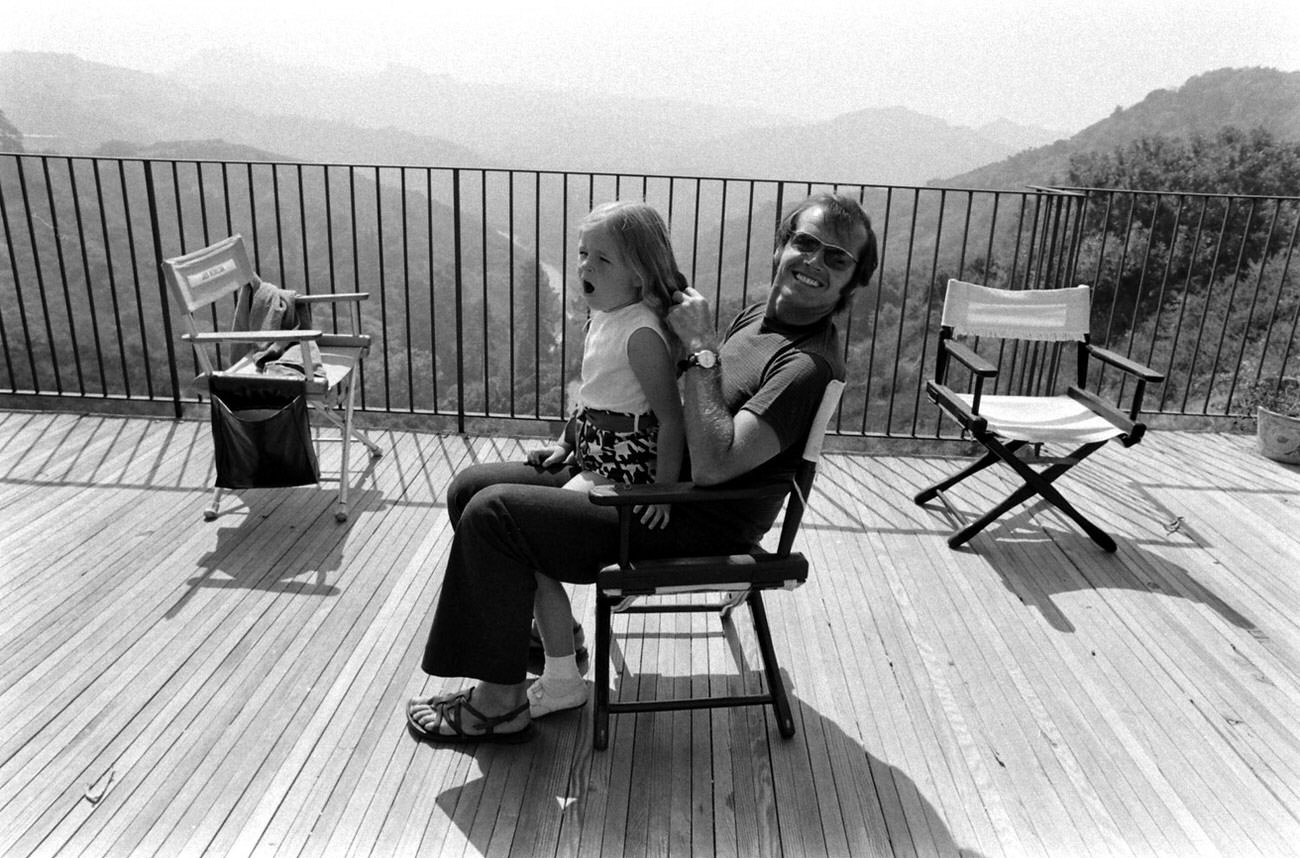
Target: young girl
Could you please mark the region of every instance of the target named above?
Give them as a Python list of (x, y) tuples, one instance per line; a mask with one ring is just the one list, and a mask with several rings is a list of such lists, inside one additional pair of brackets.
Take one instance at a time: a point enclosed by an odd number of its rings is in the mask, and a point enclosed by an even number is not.
[[(687, 286), (677, 267), (665, 223), (655, 209), (642, 203), (612, 202), (597, 207), (579, 224), (577, 272), (590, 313), (584, 344), (578, 409), (565, 434), (555, 445), (529, 452), (530, 464), (553, 468), (570, 459), (580, 470), (564, 488), (585, 492), (594, 485), (677, 480), (680, 474), (685, 444), (681, 402), (676, 381), (673, 340), (662, 320), (672, 305), (672, 293)], [(584, 705), (587, 694), (575, 656), (575, 625), (567, 595), (560, 582), (539, 574), (533, 610), (546, 658), (542, 676), (527, 690), (532, 718)], [(671, 513), (668, 505), (651, 505), (640, 510), (642, 523), (653, 528), (666, 527)]]

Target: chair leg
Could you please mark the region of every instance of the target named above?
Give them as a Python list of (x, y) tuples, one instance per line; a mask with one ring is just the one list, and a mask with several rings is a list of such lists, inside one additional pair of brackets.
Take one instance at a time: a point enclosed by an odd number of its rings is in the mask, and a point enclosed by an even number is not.
[(780, 674), (779, 667), (772, 642), (766, 613), (759, 590), (752, 590), (748, 597), (769, 691), (771, 695), (773, 708), (780, 734), (787, 740), (795, 735), (795, 726), (786, 690)]
[[(1000, 461), (1000, 457), (992, 451), (985, 453), (982, 457), (951, 476), (942, 480), (919, 492), (914, 497), (916, 504), (923, 505), (934, 498), (941, 492), (946, 490), (954, 485)], [(1022, 446), (1023, 442), (1015, 441), (1007, 444), (1007, 449), (1013, 451)]]
[(342, 443), (339, 499), (335, 515), (336, 521), (340, 523), (346, 522), (348, 517), (348, 507), (347, 503), (350, 480), (350, 472), (349, 467), (352, 438), (352, 422), (354, 406), (354, 377), (346, 379), (348, 390), (346, 396), (344, 423), (342, 433)]
[(597, 750), (604, 750), (608, 747), (610, 711), (609, 713), (610, 679), (611, 610), (613, 599), (598, 591), (596, 601), (595, 650), (595, 690), (593, 708), (593, 747)]
[(956, 548), (968, 541), (991, 523), (1010, 509), (1036, 495), (1041, 496), (1075, 522), (1099, 547), (1108, 552), (1114, 552), (1117, 547), (1113, 539), (1081, 513), (1050, 484), (1101, 446), (1095, 443), (1081, 446), (1067, 457), (1071, 463), (1053, 465), (1040, 473), (1014, 455), (1015, 447), (998, 445), (991, 449), (1025, 480), (1023, 485), (1013, 492), (1002, 502), (973, 522), (955, 533), (947, 540), (950, 547)]

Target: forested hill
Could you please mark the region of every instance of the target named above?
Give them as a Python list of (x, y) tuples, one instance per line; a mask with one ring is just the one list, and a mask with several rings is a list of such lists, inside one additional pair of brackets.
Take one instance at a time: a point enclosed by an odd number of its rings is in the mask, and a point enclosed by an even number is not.
[(1225, 126), (1247, 129), (1264, 128), (1280, 141), (1300, 141), (1300, 72), (1285, 72), (1264, 68), (1219, 69), (1193, 77), (1178, 89), (1155, 90), (1137, 104), (1124, 110), (1118, 107), (1111, 116), (1088, 127), (1069, 139), (1026, 151), (978, 169), (930, 183), (934, 185), (982, 188), (1018, 188), (1027, 185), (1049, 185), (1067, 182), (1070, 158), (1079, 154), (1109, 152), (1140, 139), (1157, 136), (1184, 139), (1197, 135), (1212, 136)]

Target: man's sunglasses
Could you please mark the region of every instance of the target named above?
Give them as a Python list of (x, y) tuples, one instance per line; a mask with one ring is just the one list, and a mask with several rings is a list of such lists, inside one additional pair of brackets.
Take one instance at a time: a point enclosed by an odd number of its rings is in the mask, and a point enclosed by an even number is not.
[(857, 263), (856, 255), (841, 247), (827, 243), (812, 235), (801, 231), (796, 231), (789, 240), (789, 245), (802, 254), (814, 254), (821, 249), (823, 253), (823, 259), (827, 267), (833, 270), (840, 271), (851, 270)]

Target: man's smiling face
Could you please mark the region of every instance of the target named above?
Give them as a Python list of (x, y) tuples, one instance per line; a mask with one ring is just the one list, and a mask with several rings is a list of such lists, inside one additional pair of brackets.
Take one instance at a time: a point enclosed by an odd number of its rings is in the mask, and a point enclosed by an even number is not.
[[(831, 314), (839, 301), (841, 293), (852, 279), (855, 270), (851, 259), (860, 253), (867, 240), (866, 229), (856, 224), (848, 231), (836, 230), (828, 223), (822, 208), (817, 205), (801, 213), (795, 226), (795, 234), (776, 253), (776, 270), (768, 303), (768, 314), (786, 323), (801, 325), (810, 324)], [(847, 252), (849, 259), (846, 265), (845, 254), (839, 251)], [(804, 245), (808, 249), (800, 250), (798, 244)]]

